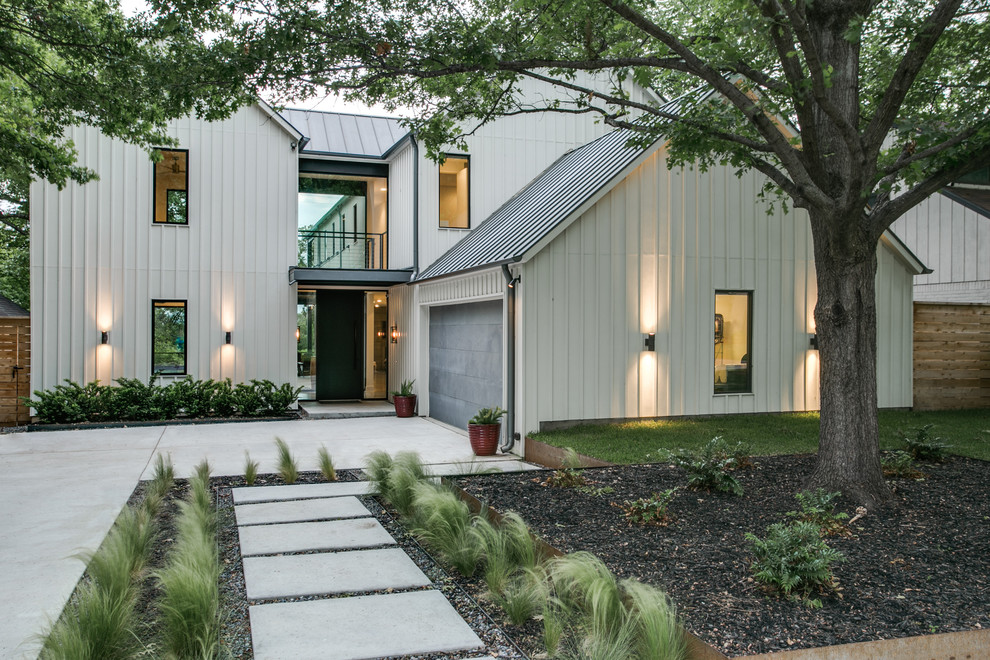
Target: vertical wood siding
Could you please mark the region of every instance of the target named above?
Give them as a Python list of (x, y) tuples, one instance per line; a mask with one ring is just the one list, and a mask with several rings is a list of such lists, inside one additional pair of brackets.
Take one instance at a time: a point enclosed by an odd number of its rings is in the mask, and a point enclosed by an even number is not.
[(30, 318), (0, 317), (0, 426), (8, 426), (24, 424), (30, 421), (29, 409), (21, 402), (20, 397), (31, 395), (30, 384), (31, 351), (30, 338)]
[(877, 293), (877, 372), (878, 404), (881, 408), (894, 407), (911, 407), (913, 400), (913, 329), (912, 320), (913, 312), (912, 289), (914, 277), (902, 264), (890, 249), (881, 246), (878, 252), (878, 269), (876, 281)]
[(412, 218), (413, 196), (413, 148), (407, 144), (400, 147), (389, 162), (388, 223), (388, 268), (393, 269), (411, 268), (413, 264), (413, 237)]
[(966, 304), (942, 304), (918, 302), (914, 304), (914, 405), (918, 410), (937, 410), (971, 408), (990, 408), (990, 305)]
[[(717, 167), (706, 173), (683, 169), (667, 170), (661, 152), (651, 157), (523, 267), (522, 312), (523, 427), (528, 432), (546, 421), (813, 410), (818, 408), (818, 355), (808, 344), (814, 328), (813, 310), (817, 294), (810, 229), (804, 212), (767, 211), (767, 206), (756, 199), (763, 181), (753, 173), (738, 179), (729, 168)], [(711, 335), (715, 290), (752, 290), (753, 394), (713, 395), (714, 346)], [(910, 276), (893, 260), (883, 256), (877, 286), (888, 295), (880, 310), (882, 332), (899, 325), (891, 319), (910, 307)], [(888, 352), (879, 358), (880, 382), (910, 380), (910, 323), (886, 345)], [(910, 389), (881, 389), (883, 405), (910, 406)], [(656, 332), (656, 352), (644, 351), (645, 333)]]
[[(287, 272), (296, 257), (297, 164), (289, 136), (258, 108), (249, 106), (224, 122), (208, 123), (190, 118), (173, 122), (170, 132), (189, 153), (189, 226), (152, 226), (152, 163), (141, 149), (107, 138), (91, 127), (74, 128), (69, 135), (79, 149), (81, 163), (97, 172), (101, 180), (82, 185), (71, 183), (62, 191), (41, 182), (31, 188), (31, 278), (33, 313), (32, 342), (38, 348), (32, 373), (32, 389), (49, 388), (67, 377), (78, 382), (109, 381), (122, 376), (148, 379), (151, 368), (151, 300), (156, 299), (187, 299), (187, 372), (198, 378), (268, 378), (281, 383), (294, 377), (294, 290), (288, 283)], [(109, 330), (109, 345), (100, 347), (100, 331)], [(232, 346), (223, 346), (224, 331), (232, 331)]]

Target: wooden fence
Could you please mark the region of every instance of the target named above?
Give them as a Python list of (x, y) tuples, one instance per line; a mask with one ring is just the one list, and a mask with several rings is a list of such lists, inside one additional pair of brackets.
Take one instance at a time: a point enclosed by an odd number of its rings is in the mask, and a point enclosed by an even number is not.
[(990, 407), (990, 305), (926, 303), (915, 302), (914, 307), (914, 409), (919, 410), (939, 410)]
[(29, 409), (20, 402), (19, 396), (30, 396), (30, 318), (0, 317), (0, 426), (9, 426), (25, 424), (30, 420)]

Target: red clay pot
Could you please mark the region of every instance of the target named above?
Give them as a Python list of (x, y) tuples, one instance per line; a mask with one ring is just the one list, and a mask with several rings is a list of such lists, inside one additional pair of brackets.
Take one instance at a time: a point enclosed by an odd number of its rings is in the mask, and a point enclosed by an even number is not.
[(404, 396), (395, 395), (393, 398), (397, 417), (404, 418), (412, 417), (414, 414), (416, 405), (417, 397), (416, 395)]
[(495, 455), (500, 435), (500, 424), (468, 424), (468, 430), (469, 438), (473, 452), (478, 456), (490, 456)]

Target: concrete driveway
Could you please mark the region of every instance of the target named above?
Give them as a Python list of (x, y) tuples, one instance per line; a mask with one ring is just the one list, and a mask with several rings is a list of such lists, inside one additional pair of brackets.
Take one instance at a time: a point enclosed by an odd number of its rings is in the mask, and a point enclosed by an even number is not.
[(185, 477), (198, 462), (207, 457), (215, 475), (243, 475), (245, 449), (259, 462), (262, 473), (275, 471), (275, 436), (287, 442), (302, 470), (317, 470), (317, 451), (322, 444), (327, 447), (338, 469), (360, 468), (367, 453), (379, 449), (392, 453), (406, 449), (418, 451), (427, 464), (469, 463), (474, 459), (466, 435), (423, 418), (404, 419), (384, 417), (368, 418), (164, 426), (111, 429), (0, 434), (0, 595), (0, 658), (36, 658), (38, 651), (37, 635), (59, 614), (82, 574), (85, 565), (74, 554), (98, 547), (141, 477), (149, 476), (155, 453), (170, 453), (178, 476)]

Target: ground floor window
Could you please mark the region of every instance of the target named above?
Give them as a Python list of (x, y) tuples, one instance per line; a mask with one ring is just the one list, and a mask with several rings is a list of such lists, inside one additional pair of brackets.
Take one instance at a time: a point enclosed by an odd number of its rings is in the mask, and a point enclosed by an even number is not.
[(732, 393), (752, 393), (751, 342), (751, 324), (752, 292), (741, 291), (720, 291), (715, 293), (714, 336), (714, 390), (715, 394)]
[(152, 373), (167, 375), (187, 373), (186, 333), (187, 327), (187, 301), (167, 300), (153, 300), (152, 305)]

